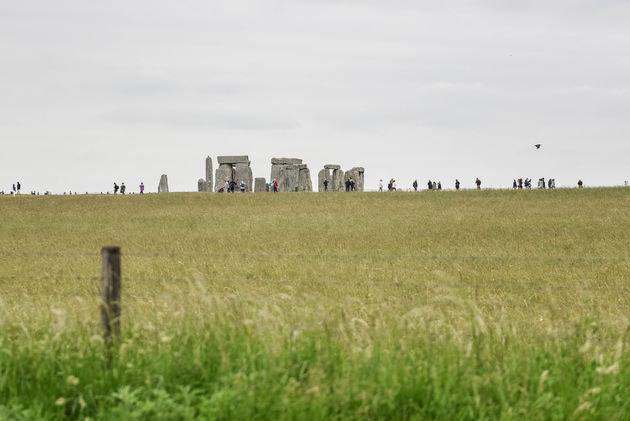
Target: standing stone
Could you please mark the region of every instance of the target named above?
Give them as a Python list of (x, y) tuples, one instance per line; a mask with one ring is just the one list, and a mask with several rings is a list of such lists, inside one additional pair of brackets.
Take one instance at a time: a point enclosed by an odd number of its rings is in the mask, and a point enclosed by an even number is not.
[(303, 192), (312, 192), (312, 179), (311, 181), (310, 171), (306, 165), (299, 165), (298, 184), (298, 191)]
[(161, 175), (161, 176), (158, 188), (158, 193), (169, 192), (167, 175), (165, 174)]
[(251, 192), (252, 190), (252, 172), (249, 163), (236, 163), (233, 174), (233, 179), (237, 184), (237, 186), (240, 185), (241, 181), (244, 181), (246, 186), (246, 191)]
[(255, 192), (268, 192), (269, 190), (269, 186), (266, 182), (265, 178), (255, 178)]
[[(332, 191), (345, 191), (344, 178), (344, 173), (342, 170), (338, 169), (334, 169), (332, 173)], [(330, 190), (330, 186), (329, 184), (329, 188)]]
[(355, 167), (345, 172), (344, 177), (344, 190), (345, 188), (345, 182), (351, 178), (352, 178), (355, 183), (355, 191), (363, 191), (363, 177), (364, 169), (360, 167)]
[(218, 191), (225, 186), (225, 181), (233, 181), (233, 173), (231, 164), (220, 164), (219, 168), (217, 168), (215, 176), (215, 190)]
[(331, 173), (330, 169), (324, 168), (318, 174), (318, 191), (321, 192), (325, 191), (324, 180), (328, 180), (328, 189), (332, 191), (332, 180)]
[(206, 187), (206, 182), (205, 180), (200, 178), (198, 181), (198, 192), (204, 192)]
[(206, 190), (202, 190), (205, 191), (212, 192), (213, 190), (213, 168), (212, 159), (209, 155), (206, 159), (206, 171), (205, 175), (206, 187), (205, 185)]

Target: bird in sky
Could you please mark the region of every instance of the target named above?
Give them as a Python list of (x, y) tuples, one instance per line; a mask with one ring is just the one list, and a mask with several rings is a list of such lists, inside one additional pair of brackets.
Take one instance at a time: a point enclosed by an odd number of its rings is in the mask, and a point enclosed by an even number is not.
[(541, 145), (542, 144), (536, 144), (534, 145), (536, 149), (540, 149)]

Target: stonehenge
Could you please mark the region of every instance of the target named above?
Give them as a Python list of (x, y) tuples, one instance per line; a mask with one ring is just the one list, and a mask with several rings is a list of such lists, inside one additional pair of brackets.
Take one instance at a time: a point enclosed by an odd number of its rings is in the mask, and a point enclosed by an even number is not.
[[(218, 167), (213, 174), (213, 165), (212, 158), (208, 156), (205, 162), (205, 178), (199, 178), (197, 186), (199, 192), (217, 192), (224, 188), (226, 184), (233, 181), (238, 185), (243, 181), (248, 192), (271, 192), (270, 182), (277, 180), (279, 192), (313, 192), (313, 186), (310, 171), (307, 165), (300, 158), (271, 158), (271, 171), (269, 183), (264, 177), (253, 178), (251, 163), (247, 155), (236, 156), (217, 156)], [(325, 190), (324, 181), (328, 181), (327, 191), (345, 191), (346, 182), (353, 179), (356, 191), (364, 191), (364, 167), (354, 167), (344, 172), (339, 164), (326, 164), (318, 174), (317, 185), (320, 192)], [(163, 174), (158, 191), (168, 191), (167, 176)]]
[(198, 192), (213, 192), (213, 172), (212, 159), (209, 155), (206, 159), (205, 179), (198, 179)]
[(215, 176), (215, 191), (218, 191), (224, 187), (226, 181), (229, 182), (234, 181), (238, 184), (243, 180), (246, 186), (246, 191), (251, 192), (253, 185), (253, 176), (248, 156), (218, 156), (217, 159), (219, 166), (216, 171)]
[(270, 180), (276, 180), (278, 183), (278, 191), (283, 192), (312, 192), (312, 182), (309, 169), (306, 164), (303, 164), (301, 159), (293, 158), (272, 158), (271, 163), (272, 164)]
[(165, 174), (161, 175), (161, 176), (158, 188), (158, 193), (169, 192), (167, 175)]
[(355, 167), (345, 172), (342, 170), (340, 165), (332, 164), (328, 164), (318, 173), (318, 191), (325, 191), (324, 180), (328, 180), (328, 191), (345, 191), (345, 182), (351, 178), (355, 181), (355, 191), (364, 191), (364, 167)]

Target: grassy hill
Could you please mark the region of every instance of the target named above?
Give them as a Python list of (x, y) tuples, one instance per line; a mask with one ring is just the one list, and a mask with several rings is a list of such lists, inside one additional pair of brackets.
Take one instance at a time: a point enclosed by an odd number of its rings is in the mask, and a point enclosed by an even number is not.
[[(0, 197), (0, 419), (544, 419), (630, 419), (629, 331), (630, 285), (630, 188), (515, 191), (479, 191), (403, 193), (180, 194)], [(109, 355), (99, 333), (100, 247), (113, 244), (122, 247), (122, 338)]]

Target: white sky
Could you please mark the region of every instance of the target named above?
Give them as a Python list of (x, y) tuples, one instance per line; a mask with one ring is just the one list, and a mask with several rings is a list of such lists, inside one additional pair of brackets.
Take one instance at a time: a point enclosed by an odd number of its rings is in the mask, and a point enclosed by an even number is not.
[[(630, 2), (625, 0), (464, 0), (458, 1), (364, 0), (170, 1), (0, 0), (0, 190), (8, 191), (13, 182), (20, 180), (24, 190), (97, 192), (111, 190), (113, 182), (125, 182), (131, 191), (143, 180), (148, 191), (156, 191), (161, 173), (168, 174), (171, 191), (196, 191), (198, 179), (204, 176), (205, 156), (229, 155), (249, 154), (255, 177), (269, 177), (271, 157), (300, 157), (309, 165), (314, 182), (324, 163), (366, 167), (366, 189), (375, 189), (379, 179), (397, 178), (399, 187), (408, 188), (415, 177), (424, 189), (427, 179), (439, 180), (449, 188), (457, 177), (467, 188), (478, 176), (486, 186), (505, 187), (516, 177), (556, 178), (558, 186), (574, 186), (579, 177), (588, 185), (619, 185), (630, 178)], [(532, 145), (544, 144), (538, 152)]]

